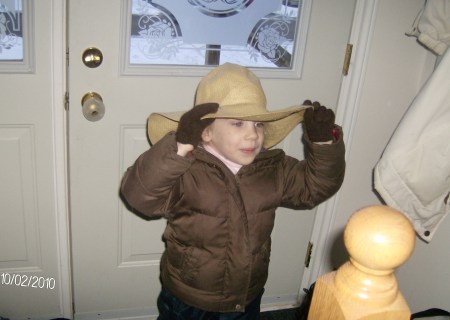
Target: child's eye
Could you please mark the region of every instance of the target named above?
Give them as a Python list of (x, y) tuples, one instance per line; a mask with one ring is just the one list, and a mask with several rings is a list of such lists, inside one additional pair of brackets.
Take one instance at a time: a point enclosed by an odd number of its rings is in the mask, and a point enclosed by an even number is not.
[(243, 126), (243, 122), (241, 121), (236, 121), (232, 123), (232, 125), (238, 127), (242, 127)]
[(263, 128), (264, 127), (264, 123), (262, 122), (256, 122), (255, 125), (256, 128)]

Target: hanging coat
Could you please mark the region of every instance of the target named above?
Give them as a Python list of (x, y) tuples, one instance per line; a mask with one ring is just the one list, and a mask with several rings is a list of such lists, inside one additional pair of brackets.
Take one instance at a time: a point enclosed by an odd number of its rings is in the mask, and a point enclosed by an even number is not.
[(426, 0), (423, 8), (419, 13), (414, 22), (412, 30), (406, 33), (407, 35), (416, 37), (420, 43), (438, 55), (443, 55), (446, 51), (450, 44), (450, 0)]
[(418, 94), (410, 106), (393, 135), (375, 168), (374, 175), (375, 188), (388, 205), (404, 213), (412, 222), (417, 233), (423, 240), (430, 242), (439, 225), (450, 211), (450, 50), (447, 50), (438, 66)]

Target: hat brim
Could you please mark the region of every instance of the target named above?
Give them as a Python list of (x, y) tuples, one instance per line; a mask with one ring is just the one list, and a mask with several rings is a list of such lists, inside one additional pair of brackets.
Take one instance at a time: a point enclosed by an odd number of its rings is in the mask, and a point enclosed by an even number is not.
[[(241, 108), (220, 108), (216, 113), (207, 115), (202, 118), (222, 118), (237, 119), (251, 121), (259, 121), (264, 122), (264, 130), (265, 134), (264, 147), (268, 149), (274, 146), (283, 140), (303, 119), (303, 115), (306, 108), (311, 106), (301, 105), (299, 106), (293, 106), (275, 111), (263, 113), (242, 115), (242, 111), (238, 114), (233, 113), (233, 110), (238, 110)], [(157, 113), (152, 113), (148, 119), (148, 135), (152, 144), (156, 143), (168, 133), (177, 130), (178, 124), (181, 117), (186, 111), (178, 111), (180, 112)]]

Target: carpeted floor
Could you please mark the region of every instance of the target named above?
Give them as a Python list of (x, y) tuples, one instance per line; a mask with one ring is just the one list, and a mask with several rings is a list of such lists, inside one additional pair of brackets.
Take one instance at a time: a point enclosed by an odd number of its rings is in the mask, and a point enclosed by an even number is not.
[(303, 319), (300, 309), (296, 308), (294, 309), (289, 309), (281, 310), (266, 312), (262, 312), (260, 318), (260, 320), (299, 320)]
[[(302, 318), (300, 314), (299, 309), (285, 309), (287, 310), (282, 310), (266, 312), (261, 313), (260, 320), (302, 320), (305, 318)], [(53, 320), (70, 320), (68, 319), (58, 318), (56, 319), (50, 319)], [(0, 317), (0, 320), (11, 320), (8, 318)]]

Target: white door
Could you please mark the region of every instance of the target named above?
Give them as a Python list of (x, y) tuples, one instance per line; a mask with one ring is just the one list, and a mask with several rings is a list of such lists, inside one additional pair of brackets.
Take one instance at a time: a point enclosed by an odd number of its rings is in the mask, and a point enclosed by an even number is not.
[(66, 215), (64, 203), (58, 202), (65, 197), (64, 170), (58, 169), (58, 164), (64, 165), (64, 149), (58, 154), (54, 147), (66, 138), (63, 128), (64, 89), (63, 85), (64, 57), (62, 47), (64, 22), (62, 1), (45, 0), (34, 4), (30, 1), (21, 1), (2, 0), (0, 14), (0, 203), (0, 317), (15, 319), (47, 319), (70, 316), (70, 288), (67, 281), (69, 277), (67, 236), (65, 222)]
[[(191, 107), (199, 76), (181, 76), (183, 71), (162, 72), (158, 75), (141, 75), (136, 66), (134, 75), (122, 75), (121, 46), (124, 29), (122, 25), (124, 5), (121, 1), (99, 0), (78, 0), (69, 2), (69, 62), (68, 79), (70, 96), (69, 125), (69, 141), (73, 279), (75, 314), (77, 319), (110, 318), (121, 316), (136, 317), (156, 313), (156, 299), (160, 289), (159, 274), (159, 260), (164, 247), (161, 238), (165, 221), (144, 221), (126, 209), (119, 196), (119, 186), (124, 170), (149, 146), (146, 136), (146, 119), (151, 112), (185, 110)], [(332, 2), (324, 0), (313, 0), (301, 79), (262, 79), (270, 110), (301, 103), (306, 98), (318, 100), (329, 107), (337, 104), (344, 53), (350, 30), (355, 0)], [(304, 268), (304, 260), (314, 220), (314, 211), (294, 211), (279, 208), (274, 232), (270, 273), (263, 301), (263, 305), (296, 303), (302, 291), (300, 285)], [(87, 92), (96, 92), (102, 96), (106, 114), (101, 120), (93, 122), (87, 120), (82, 114), (81, 99)], [(301, 158), (304, 152), (300, 141), (301, 131), (299, 126), (281, 145), (289, 154)], [(103, 54), (102, 64), (96, 68), (87, 68), (82, 61), (83, 52), (90, 47), (97, 47)]]

